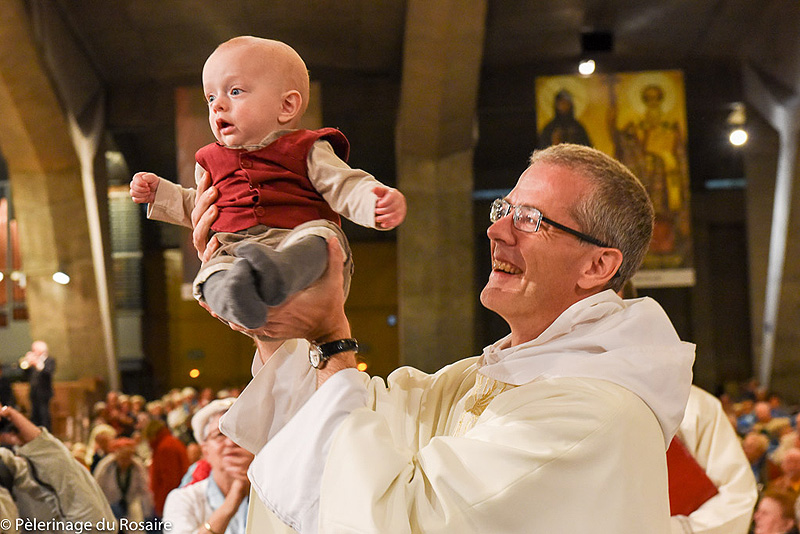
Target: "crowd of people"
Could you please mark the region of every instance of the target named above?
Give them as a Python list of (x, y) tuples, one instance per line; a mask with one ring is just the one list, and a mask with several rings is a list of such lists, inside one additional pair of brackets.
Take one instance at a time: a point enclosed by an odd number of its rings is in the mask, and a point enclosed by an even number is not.
[(762, 532), (796, 533), (800, 524), (800, 429), (800, 409), (796, 406), (787, 405), (779, 394), (768, 392), (754, 379), (718, 395), (731, 424), (736, 431), (758, 487), (760, 499), (754, 515), (754, 525), (762, 524)]
[[(245, 533), (250, 484), (245, 473), (254, 456), (236, 445), (220, 431), (219, 421), (240, 393), (238, 389), (215, 390), (187, 388), (172, 390), (155, 400), (111, 390), (93, 408), (88, 441), (60, 442), (43, 428), (33, 432), (51, 449), (68, 450), (74, 461), (94, 479), (118, 525), (147, 525), (146, 531), (190, 533), (207, 526), (211, 532)], [(767, 393), (750, 382), (716, 398), (738, 440), (758, 485), (759, 500), (750, 523), (751, 533), (795, 534), (800, 523), (800, 415), (794, 407), (785, 405), (780, 396)], [(708, 413), (689, 415), (677, 434), (695, 451), (706, 446), (698, 444), (706, 432), (696, 420), (710, 415), (708, 404), (702, 404), (697, 410)], [(22, 439), (5, 428), (0, 439), (7, 448), (23, 446), (34, 438)], [(712, 478), (713, 450), (704, 452), (703, 464)], [(704, 532), (699, 521), (693, 525), (691, 532)], [(715, 480), (723, 493), (724, 480)], [(121, 528), (126, 532), (137, 532), (137, 528)], [(98, 490), (91, 490), (97, 503)], [(752, 502), (742, 505), (752, 511)], [(23, 502), (21, 510), (31, 508)], [(232, 457), (236, 466), (230, 468)]]
[[(9, 495), (15, 501), (33, 486), (32, 496), (17, 506), (17, 518), (37, 520), (70, 520), (69, 513), (63, 513), (63, 508), (54, 496), (48, 511), (25, 503), (35, 500), (43, 488), (59, 486), (41, 479), (40, 471), (52, 471), (54, 465), (67, 474), (63, 478), (82, 481), (95, 500), (86, 502), (79, 520), (89, 520), (95, 527), (104, 517), (107, 525), (114, 521), (120, 532), (195, 532), (206, 523), (216, 523), (214, 532), (244, 533), (249, 485), (246, 474), (252, 456), (219, 433), (218, 421), (239, 393), (238, 389), (215, 390), (186, 388), (173, 390), (158, 399), (148, 401), (140, 395), (129, 395), (113, 390), (93, 406), (88, 439), (84, 441), (60, 441), (44, 427), (35, 425), (23, 414), (11, 407), (4, 408), (5, 423), (0, 431), (0, 442), (4, 447), (0, 459), (0, 481), (6, 464), (12, 469), (8, 484)], [(25, 470), (25, 476), (35, 476), (23, 484), (23, 476), (15, 466), (32, 462), (25, 452), (32, 447), (33, 438), (51, 448), (50, 463), (44, 468)], [(208, 518), (217, 508), (223, 508), (218, 517)], [(82, 493), (74, 501), (86, 501), (87, 497)], [(97, 513), (86, 515), (87, 507), (94, 509)], [(23, 528), (12, 532), (27, 532)], [(235, 465), (230, 467), (232, 457)]]

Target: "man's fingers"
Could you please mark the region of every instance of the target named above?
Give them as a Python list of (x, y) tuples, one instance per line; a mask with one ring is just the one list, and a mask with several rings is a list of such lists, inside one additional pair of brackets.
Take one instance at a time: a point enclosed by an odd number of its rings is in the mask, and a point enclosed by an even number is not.
[(217, 196), (217, 191), (215, 187), (211, 187), (201, 192), (199, 189), (196, 198), (195, 206), (192, 211), (191, 216), (193, 225), (196, 225), (200, 219), (208, 210), (210, 206), (212, 206)]
[(201, 261), (205, 263), (212, 259), (215, 254), (216, 250), (221, 246), (216, 236), (212, 236), (212, 237), (207, 243), (205, 249), (200, 257)]
[[(200, 213), (198, 219), (193, 222), (193, 229), (192, 236), (193, 244), (198, 252), (198, 255), (202, 260), (204, 251), (206, 250), (209, 241), (208, 237), (211, 227), (217, 216), (217, 210), (216, 206), (212, 205)], [(194, 219), (195, 212), (192, 214)]]
[(329, 259), (328, 266), (337, 266), (341, 272), (341, 266), (345, 260), (345, 254), (338, 239), (334, 238), (327, 238), (328, 255)]

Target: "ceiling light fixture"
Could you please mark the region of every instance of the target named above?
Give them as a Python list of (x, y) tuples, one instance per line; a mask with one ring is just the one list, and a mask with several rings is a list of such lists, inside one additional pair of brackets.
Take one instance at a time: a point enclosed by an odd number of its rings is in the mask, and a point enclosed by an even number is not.
[(735, 129), (730, 132), (729, 136), (729, 140), (731, 144), (737, 147), (744, 145), (748, 139), (748, 134), (746, 130), (740, 127)]
[(748, 133), (745, 127), (746, 123), (746, 109), (744, 103), (740, 102), (736, 102), (731, 105), (731, 110), (726, 120), (729, 132), (728, 137), (729, 141), (733, 146), (740, 147), (747, 143), (748, 137)]
[(596, 68), (596, 62), (592, 59), (584, 59), (579, 62), (578, 69), (579, 73), (584, 76), (588, 76), (594, 73)]

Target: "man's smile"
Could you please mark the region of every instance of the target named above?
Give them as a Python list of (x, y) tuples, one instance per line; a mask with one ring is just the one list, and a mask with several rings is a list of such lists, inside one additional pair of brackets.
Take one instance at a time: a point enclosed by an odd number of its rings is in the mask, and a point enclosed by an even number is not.
[(492, 269), (495, 271), (499, 271), (511, 274), (520, 274), (524, 271), (512, 264), (493, 258), (492, 263)]

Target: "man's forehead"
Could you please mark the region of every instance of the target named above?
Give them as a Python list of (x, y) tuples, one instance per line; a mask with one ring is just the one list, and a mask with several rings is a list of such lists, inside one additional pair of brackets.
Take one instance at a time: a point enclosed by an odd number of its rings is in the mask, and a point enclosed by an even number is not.
[(509, 197), (515, 196), (514, 200), (518, 202), (529, 200), (524, 197), (542, 198), (547, 200), (551, 199), (559, 203), (572, 204), (576, 198), (583, 196), (589, 188), (589, 181), (569, 167), (548, 162), (539, 161), (531, 165), (522, 173)]

